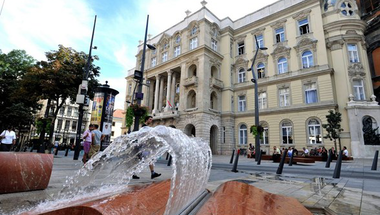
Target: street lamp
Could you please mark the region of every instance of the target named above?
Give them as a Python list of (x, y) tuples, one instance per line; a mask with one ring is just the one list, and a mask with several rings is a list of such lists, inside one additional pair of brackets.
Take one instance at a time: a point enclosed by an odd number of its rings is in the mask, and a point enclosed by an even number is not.
[[(148, 29), (149, 15), (147, 15), (147, 17), (145, 33), (143, 48), (141, 64), (141, 68), (140, 71), (136, 70), (134, 75), (137, 83), (138, 84), (138, 88), (136, 93), (133, 93), (132, 98), (132, 103), (130, 104), (133, 104), (135, 98), (137, 100), (137, 104), (140, 105), (141, 105), (141, 101), (143, 98), (142, 88), (143, 82), (143, 75), (144, 71), (145, 57), (146, 47), (147, 47), (152, 50), (154, 50), (156, 49), (153, 45), (147, 44), (147, 33)], [(135, 115), (134, 130), (132, 131), (138, 131), (139, 129), (139, 125), (140, 115)], [(136, 88), (137, 84), (136, 86), (135, 84), (135, 90)]]
[(93, 28), (91, 40), (87, 62), (85, 70), (85, 72), (83, 75), (82, 83), (79, 87), (79, 91), (76, 99), (76, 103), (79, 104), (79, 108), (78, 112), (79, 112), (76, 137), (76, 143), (75, 147), (74, 160), (78, 160), (79, 154), (81, 150), (81, 130), (83, 118), (83, 111), (84, 113), (83, 107), (86, 102), (87, 98), (88, 82), (89, 70), (91, 62), (91, 57), (92, 49), (97, 49), (96, 45), (93, 48), (93, 41), (96, 23), (96, 20), (97, 16), (95, 15), (94, 23)]
[[(255, 37), (256, 49), (255, 54), (253, 59), (251, 67), (251, 68), (247, 70), (252, 72), (253, 79), (252, 77), (251, 81), (255, 84), (255, 124), (256, 128), (259, 128), (259, 116), (258, 97), (258, 86), (257, 79), (256, 75), (254, 71), (254, 66), (257, 55), (259, 49), (262, 50), (267, 50), (267, 48), (265, 47), (260, 47), (257, 40), (256, 35), (253, 36)], [(259, 140), (260, 136), (260, 132), (257, 132), (259, 133), (255, 135), (255, 161), (258, 161), (258, 159), (260, 151), (260, 144)]]

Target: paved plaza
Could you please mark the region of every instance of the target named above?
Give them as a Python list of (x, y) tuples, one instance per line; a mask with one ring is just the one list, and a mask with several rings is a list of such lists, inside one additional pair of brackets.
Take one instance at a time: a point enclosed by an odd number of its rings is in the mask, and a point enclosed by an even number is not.
[[(251, 185), (271, 193), (294, 197), (315, 214), (354, 214), (369, 215), (380, 214), (380, 171), (371, 171), (372, 159), (357, 159), (343, 162), (341, 178), (336, 180), (332, 178), (335, 162), (331, 164), (331, 168), (326, 170), (324, 162), (317, 162), (314, 164), (289, 166), (285, 164), (282, 176), (275, 174), (278, 163), (273, 163), (270, 161), (262, 161), (260, 167), (251, 159), (244, 157), (240, 157), (237, 174), (231, 171), (230, 156), (215, 155), (213, 158), (213, 166), (207, 188), (211, 191), (215, 191), (219, 185), (226, 181), (237, 180)], [(58, 155), (54, 157), (54, 163), (52, 175), (47, 190), (38, 191), (24, 192), (0, 195), (0, 214), (13, 214), (10, 212), (19, 207), (34, 205), (43, 200), (49, 199), (62, 188), (67, 176), (73, 175), (82, 165), (80, 160), (73, 161), (72, 151), (66, 158), (64, 152), (60, 151)], [(150, 179), (150, 173), (148, 168), (139, 174), (140, 180), (132, 180), (130, 184), (146, 184), (171, 178), (172, 174), (172, 168), (168, 167), (165, 157), (161, 157), (156, 164), (156, 171), (163, 174), (160, 178)], [(331, 176), (319, 176), (319, 171), (325, 175), (331, 174)], [(298, 173), (288, 173), (290, 172), (300, 172)]]

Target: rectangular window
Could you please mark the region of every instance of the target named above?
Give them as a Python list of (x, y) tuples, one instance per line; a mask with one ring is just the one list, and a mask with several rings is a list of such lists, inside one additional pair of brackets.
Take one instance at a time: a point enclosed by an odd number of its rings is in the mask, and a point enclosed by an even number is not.
[(77, 127), (77, 121), (73, 121), (72, 124), (71, 129), (72, 131), (76, 131)]
[(67, 114), (67, 116), (71, 116), (72, 114), (72, 107), (68, 107)]
[(60, 111), (59, 114), (63, 116), (64, 115), (65, 107), (61, 107), (59, 111)]
[(259, 47), (257, 48), (261, 48), (264, 47), (264, 42), (263, 35), (259, 35), (256, 37), (257, 41)]
[(311, 83), (309, 84), (305, 84), (305, 103), (307, 104), (314, 103), (318, 102), (318, 98), (317, 93), (316, 83)]
[(284, 42), (285, 40), (284, 28), (282, 27), (283, 28), (279, 28), (275, 30), (276, 36), (276, 43)]
[(78, 117), (79, 116), (79, 112), (78, 108), (74, 108), (74, 117)]
[(309, 25), (308, 20), (306, 17), (305, 19), (298, 21), (298, 23), (299, 31), (300, 35), (306, 34), (310, 32), (309, 29)]
[(238, 48), (237, 46), (238, 50), (238, 55), (241, 55), (245, 53), (244, 48), (244, 42), (240, 42), (239, 44), (238, 42)]
[(242, 83), (245, 82), (246, 74), (245, 70), (244, 69), (240, 69), (242, 70), (239, 70), (238, 75), (238, 83)]
[(262, 139), (261, 137), (259, 141), (260, 143), (261, 144), (265, 144), (263, 145), (268, 144), (269, 144), (268, 139), (268, 128), (266, 127), (264, 127), (264, 132), (262, 134)]
[(280, 102), (280, 107), (282, 107), (289, 106), (290, 104), (289, 89), (290, 88), (284, 88), (279, 90)]
[(239, 112), (243, 112), (246, 111), (246, 97), (244, 96), (239, 96), (238, 99), (238, 110)]
[(259, 109), (263, 109), (267, 108), (267, 96), (266, 92), (261, 92), (263, 93), (259, 93), (258, 98), (259, 100), (258, 101)]
[(181, 50), (180, 46), (176, 46), (174, 50), (174, 57), (176, 57), (180, 55)]
[(354, 96), (356, 101), (357, 100), (365, 100), (364, 86), (363, 81), (364, 80), (353, 80)]
[(195, 37), (191, 39), (190, 42), (190, 50), (192, 50), (196, 48), (197, 48), (198, 42), (197, 37)]
[(162, 62), (166, 62), (168, 59), (168, 53), (166, 52), (164, 52), (162, 56)]
[(70, 122), (71, 121), (67, 120), (65, 122), (65, 131), (68, 131), (70, 127)]
[(355, 63), (359, 62), (359, 58), (357, 46), (356, 44), (348, 44), (347, 47), (348, 48), (349, 60), (351, 63)]
[(62, 119), (58, 119), (57, 129), (58, 131), (62, 129), (62, 125), (63, 121)]
[[(151, 67), (157, 66), (156, 65), (156, 60), (157, 62), (156, 57), (153, 57), (151, 60)], [(130, 84), (130, 86), (131, 86), (131, 85)]]
[(211, 39), (211, 48), (215, 51), (217, 51), (217, 41), (213, 39)]

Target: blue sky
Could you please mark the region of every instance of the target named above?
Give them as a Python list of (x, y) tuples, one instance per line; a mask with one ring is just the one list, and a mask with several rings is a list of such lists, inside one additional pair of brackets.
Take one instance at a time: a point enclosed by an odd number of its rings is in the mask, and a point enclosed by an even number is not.
[[(138, 41), (143, 39), (145, 31), (146, 15), (150, 15), (149, 28), (149, 33), (154, 36), (164, 31), (185, 18), (185, 10), (195, 12), (201, 8), (200, 0), (0, 0), (0, 6), (4, 4), (0, 17), (0, 48), (4, 54), (14, 49), (21, 49), (26, 50), (28, 54), (39, 60), (45, 59), (45, 52), (58, 49), (59, 44), (88, 53), (94, 17), (97, 14), (97, 21), (94, 39), (94, 44), (99, 48), (91, 53), (99, 56), (100, 60), (95, 63), (102, 68), (99, 80), (103, 83), (107, 80), (112, 88), (120, 92), (116, 99), (115, 108), (124, 108), (125, 86), (125, 78), (127, 71), (135, 66), (135, 56), (137, 52)], [(228, 17), (235, 20), (274, 2), (275, 0), (260, 1), (254, 0), (208, 0), (206, 6), (220, 19)]]

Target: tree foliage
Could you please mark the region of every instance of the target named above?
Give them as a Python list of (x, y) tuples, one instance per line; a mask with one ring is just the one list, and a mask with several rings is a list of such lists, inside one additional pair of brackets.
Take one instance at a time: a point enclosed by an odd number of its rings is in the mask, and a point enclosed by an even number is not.
[(23, 50), (13, 50), (7, 54), (0, 52), (0, 99), (1, 97), (0, 106), (0, 126), (2, 130), (7, 126), (11, 126), (20, 129), (33, 123), (34, 119), (33, 115), (40, 106), (36, 97), (23, 95), (20, 84), (26, 73), (33, 67), (35, 60)]
[[(83, 52), (79, 52), (69, 47), (65, 47), (60, 44), (58, 50), (54, 51), (46, 52), (47, 61), (38, 61), (33, 68), (31, 68), (25, 76), (22, 87), (25, 92), (33, 92), (33, 94), (41, 99), (46, 99), (50, 102), (49, 113), (48, 115), (52, 117), (51, 124), (50, 133), (54, 132), (54, 123), (59, 110), (68, 98), (74, 101), (78, 92), (78, 88), (83, 79), (88, 58), (87, 54)], [(91, 61), (89, 66), (88, 83), (88, 96), (93, 99), (94, 89), (100, 84), (96, 78), (99, 74), (100, 68), (91, 62), (98, 57), (95, 56)]]

